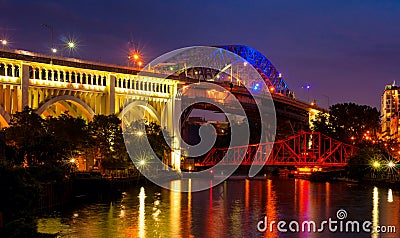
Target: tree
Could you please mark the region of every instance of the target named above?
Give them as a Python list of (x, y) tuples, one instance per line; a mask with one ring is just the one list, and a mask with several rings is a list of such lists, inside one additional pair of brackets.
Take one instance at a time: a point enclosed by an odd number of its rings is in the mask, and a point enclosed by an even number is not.
[(312, 122), (312, 128), (310, 128), (314, 131), (319, 132), (328, 136), (335, 137), (332, 126), (331, 125), (329, 122), (329, 115), (325, 113), (318, 113), (315, 118)]
[(317, 131), (328, 135), (348, 144), (360, 145), (372, 142), (377, 142), (376, 132), (380, 129), (380, 114), (377, 109), (366, 105), (358, 105), (354, 103), (340, 103), (331, 106), (330, 109), (329, 116), (323, 113), (319, 113), (313, 121), (313, 131)]
[[(155, 165), (159, 165), (161, 164), (155, 160), (163, 161), (168, 153), (169, 156), (171, 149), (168, 144), (170, 144), (172, 139), (169, 134), (165, 129), (162, 129), (160, 125), (154, 122), (148, 122), (144, 120), (138, 120), (131, 123), (124, 131), (127, 147), (132, 158), (137, 164), (144, 160), (146, 164), (151, 164), (153, 169), (162, 169), (152, 166)], [(151, 147), (151, 148), (148, 147), (147, 140)]]
[(59, 158), (61, 151), (53, 135), (48, 133), (45, 126), (45, 121), (30, 108), (26, 107), (22, 112), (18, 112), (12, 116), (9, 127), (4, 129), (4, 132), (6, 140), (6, 146), (13, 151), (7, 154), (12, 154), (11, 159), (13, 164), (19, 165), (25, 162), (29, 165), (37, 165), (46, 162), (54, 162)]
[(90, 139), (88, 130), (88, 126), (84, 119), (80, 118), (75, 118), (67, 114), (62, 114), (58, 117), (54, 117), (48, 118), (45, 122), (46, 127), (49, 134), (53, 135), (59, 146), (62, 150), (62, 155), (65, 159), (69, 159), (78, 155), (84, 154), (88, 148)]
[(127, 161), (128, 157), (125, 147), (121, 126), (121, 121), (116, 115), (112, 114), (113, 115), (95, 115), (92, 121), (88, 124), (89, 130), (89, 135), (92, 139), (91, 146), (98, 147), (98, 151), (102, 161), (101, 164), (102, 166), (113, 165), (118, 164), (125, 165)]

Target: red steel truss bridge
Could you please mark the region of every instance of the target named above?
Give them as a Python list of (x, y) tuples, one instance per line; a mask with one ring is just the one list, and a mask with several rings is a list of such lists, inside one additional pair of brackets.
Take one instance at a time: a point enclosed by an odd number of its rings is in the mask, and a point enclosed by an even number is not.
[[(332, 167), (344, 167), (347, 163), (348, 159), (355, 153), (356, 147), (336, 140), (318, 132), (299, 132), (298, 134), (279, 141), (256, 144), (252, 145), (238, 146), (227, 148), (213, 148), (201, 162), (196, 164), (198, 166), (210, 167), (220, 163), (220, 165), (260, 165), (310, 167), (314, 166), (327, 168)], [(269, 156), (267, 151), (270, 151)]]

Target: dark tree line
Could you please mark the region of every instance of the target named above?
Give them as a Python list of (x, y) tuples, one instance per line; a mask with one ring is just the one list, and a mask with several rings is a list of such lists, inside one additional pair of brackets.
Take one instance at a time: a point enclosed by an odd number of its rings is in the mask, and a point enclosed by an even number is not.
[(369, 141), (371, 142), (379, 140), (376, 135), (380, 130), (380, 114), (377, 109), (366, 105), (358, 105), (354, 103), (341, 103), (330, 106), (329, 114), (320, 112), (312, 122), (313, 125), (312, 130), (325, 134), (338, 140), (349, 144), (360, 145)]
[[(75, 118), (66, 113), (56, 117), (50, 117), (43, 119), (30, 108), (25, 108), (22, 112), (18, 112), (13, 115), (10, 122), (10, 126), (2, 130), (3, 140), (5, 148), (5, 159), (7, 163), (13, 166), (26, 166), (59, 165), (70, 165), (70, 159), (79, 156), (86, 158), (96, 158), (103, 168), (123, 168), (131, 165), (131, 161), (127, 152), (121, 126), (121, 120), (115, 115), (95, 115), (92, 121), (87, 122), (81, 118)], [(146, 133), (150, 143), (159, 158), (165, 156), (170, 150), (163, 136), (162, 129), (158, 124), (139, 121), (146, 125)], [(140, 122), (136, 121), (127, 126), (133, 129)]]
[(124, 142), (120, 125), (121, 121), (117, 116), (113, 115), (106, 116), (102, 115), (95, 115), (92, 121), (88, 123), (81, 118), (75, 118), (67, 114), (63, 114), (58, 117), (50, 117), (46, 119), (42, 118), (29, 108), (25, 108), (22, 112), (18, 112), (12, 116), (9, 127), (3, 129), (3, 133), (5, 140), (5, 155), (7, 162), (15, 166), (23, 165), (26, 166), (34, 166), (66, 163), (72, 158), (77, 156), (92, 157), (99, 157), (104, 160), (113, 159), (123, 161), (127, 161), (128, 157), (124, 146)]
[(329, 114), (319, 113), (313, 121), (313, 131), (318, 131), (338, 140), (357, 147), (357, 153), (349, 159), (348, 164), (346, 168), (348, 176), (353, 179), (361, 180), (366, 178), (370, 179), (374, 177), (377, 178), (383, 178), (389, 174), (397, 174), (398, 165), (388, 167), (389, 163), (395, 163), (399, 159), (400, 151), (400, 147), (398, 141), (391, 140), (389, 141), (383, 141), (378, 137), (381, 129), (380, 122), (380, 112), (375, 108), (364, 105), (358, 105), (354, 103), (333, 104), (330, 108)]
[[(87, 158), (96, 158), (101, 168), (125, 168), (132, 165), (126, 149), (120, 119), (115, 115), (96, 115), (90, 123), (80, 118), (75, 118), (65, 113), (57, 117), (49, 117), (44, 119), (38, 115), (30, 108), (25, 109), (12, 115), (10, 126), (1, 130), (0, 143), (0, 195), (0, 212), (2, 216), (3, 226), (0, 230), (0, 237), (42, 237), (36, 231), (33, 213), (41, 196), (41, 187), (49, 182), (63, 185), (62, 181), (67, 179), (73, 163), (69, 163), (71, 159), (80, 156)], [(167, 154), (170, 150), (163, 136), (162, 129), (157, 123), (140, 122), (146, 124), (144, 132), (157, 155), (161, 157)], [(139, 121), (131, 122), (128, 128), (134, 130)]]

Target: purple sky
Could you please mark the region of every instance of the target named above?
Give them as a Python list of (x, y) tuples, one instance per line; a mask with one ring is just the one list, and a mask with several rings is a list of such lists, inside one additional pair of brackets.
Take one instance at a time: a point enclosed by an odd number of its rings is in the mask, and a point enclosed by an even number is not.
[(321, 106), (326, 107), (329, 99), (330, 104), (351, 101), (357, 103), (380, 107), (380, 98), (384, 85), (400, 79), (400, 1), (358, 0), (323, 1), (259, 0), (248, 1), (186, 0), (148, 0), (136, 1), (132, 0), (116, 1), (86, 0), (77, 1), (27, 0), (0, 0), (0, 36), (6, 37), (11, 43), (9, 47), (47, 53), (50, 45), (50, 32), (40, 25), (44, 23), (54, 26), (55, 44), (60, 45), (65, 37), (75, 37), (79, 42), (79, 49), (75, 56), (89, 60), (99, 60), (110, 63), (125, 64), (128, 41), (132, 40), (142, 48), (147, 61), (169, 51), (185, 46), (204, 45), (244, 44), (257, 49), (270, 59), (283, 74), (285, 79), (298, 98), (307, 100), (307, 92), (300, 87), (310, 83), (310, 99), (316, 99)]

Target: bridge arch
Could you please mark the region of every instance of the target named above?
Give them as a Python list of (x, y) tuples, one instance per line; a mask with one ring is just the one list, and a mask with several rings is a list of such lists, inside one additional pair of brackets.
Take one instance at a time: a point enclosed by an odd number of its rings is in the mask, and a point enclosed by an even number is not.
[(69, 102), (74, 105), (79, 109), (81, 110), (88, 120), (92, 120), (95, 114), (93, 110), (86, 103), (80, 99), (73, 96), (67, 95), (63, 95), (61, 96), (55, 97), (47, 101), (37, 109), (36, 114), (41, 115), (53, 105), (55, 104), (60, 107), (61, 107), (65, 110), (71, 111), (71, 108), (61, 102)]
[(247, 61), (259, 72), (261, 76), (265, 81), (268, 86), (270, 85), (274, 87), (274, 91), (287, 95), (292, 94), (287, 83), (283, 79), (282, 75), (266, 56), (265, 56), (260, 52), (248, 46), (242, 45), (227, 45), (223, 46), (216, 46), (221, 49), (227, 50), (243, 58)]
[(161, 123), (161, 117), (160, 115), (155, 108), (146, 102), (142, 101), (134, 101), (125, 106), (118, 116), (121, 120), (125, 120), (124, 115), (136, 107), (139, 107), (143, 109), (154, 119), (158, 122)]

